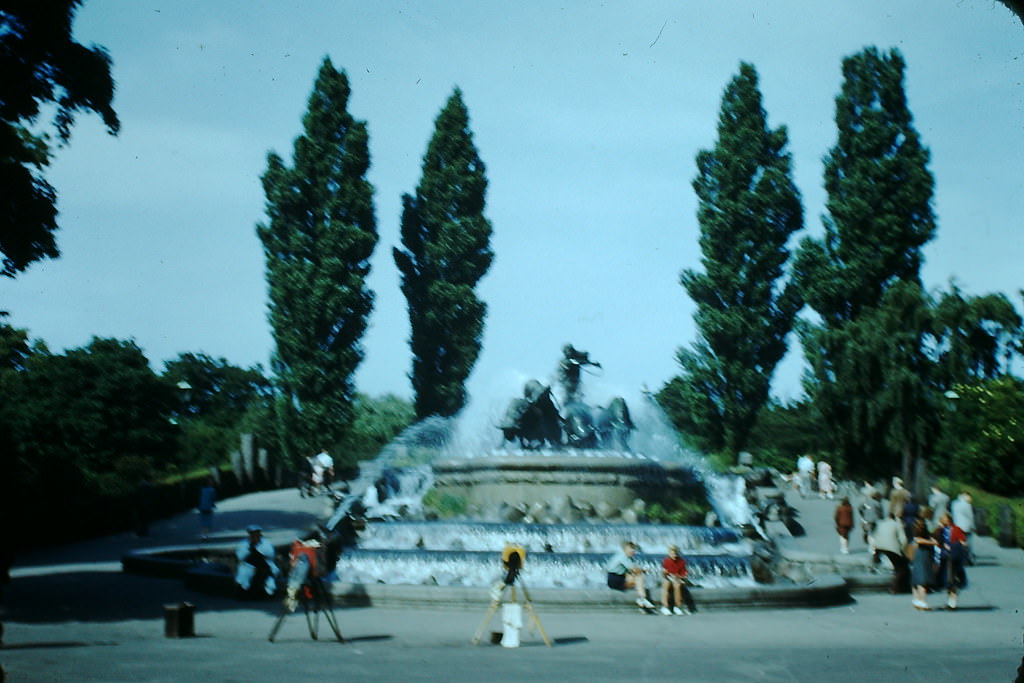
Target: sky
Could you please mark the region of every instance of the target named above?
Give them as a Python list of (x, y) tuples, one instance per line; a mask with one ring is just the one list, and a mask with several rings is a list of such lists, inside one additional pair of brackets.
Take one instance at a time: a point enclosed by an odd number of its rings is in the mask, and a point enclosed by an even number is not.
[[(843, 59), (870, 45), (901, 50), (907, 64), (905, 85), (915, 125), (931, 154), (938, 234), (924, 250), (923, 280), (932, 291), (954, 280), (967, 294), (1006, 293), (1019, 308), (1024, 280), (1024, 173), (1024, 25), (994, 0), (784, 0), (474, 1), (86, 0), (73, 25), (77, 41), (105, 46), (112, 56), (121, 133), (109, 137), (96, 115), (80, 116), (69, 146), (59, 149), (46, 176), (59, 193), (59, 259), (39, 262), (17, 278), (0, 282), (0, 309), (11, 312), (7, 321), (58, 352), (87, 344), (93, 336), (135, 340), (157, 370), (183, 352), (203, 353), (244, 367), (268, 364), (272, 352), (263, 257), (255, 226), (266, 219), (260, 179), (272, 150), (289, 162), (315, 78), (325, 56), (351, 80), (350, 114), (368, 124), (379, 239), (368, 284), (377, 293), (356, 385), (365, 394), (411, 397), (408, 318), (391, 249), (400, 245), (401, 195), (414, 192), (435, 119), (456, 87), (461, 89), (489, 183), (485, 214), (492, 224), (495, 260), (477, 291), (488, 307), (482, 353), (468, 387), (475, 396), (512, 386), (526, 378), (551, 379), (564, 344), (571, 343), (602, 363), (600, 383), (627, 391), (659, 387), (677, 374), (676, 351), (695, 342), (694, 306), (678, 282), (682, 269), (701, 268), (693, 178), (696, 154), (714, 145), (722, 92), (745, 60), (756, 67), (770, 127), (786, 125), (806, 226), (794, 239), (822, 234), (822, 159), (837, 140), (833, 115)], [(773, 382), (773, 396), (785, 400), (800, 396), (801, 352), (795, 339)]]

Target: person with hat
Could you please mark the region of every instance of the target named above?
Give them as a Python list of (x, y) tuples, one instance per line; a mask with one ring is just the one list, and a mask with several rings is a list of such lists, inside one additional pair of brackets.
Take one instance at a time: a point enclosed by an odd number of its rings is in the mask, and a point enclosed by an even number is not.
[(244, 597), (270, 597), (276, 592), (278, 571), (275, 561), (275, 549), (262, 535), (262, 528), (254, 523), (246, 528), (248, 538), (240, 542), (236, 548), (235, 553), (238, 562), (235, 575), (235, 582)]
[(892, 485), (889, 500), (889, 514), (898, 519), (905, 517), (905, 509), (912, 499), (910, 491), (903, 487), (903, 479), (895, 475), (892, 479)]
[[(694, 602), (686, 583), (688, 570), (686, 560), (680, 555), (678, 546), (673, 544), (668, 547), (668, 554), (662, 561), (662, 567), (661, 614), (668, 616), (673, 614), (677, 616), (689, 615), (696, 610)], [(670, 603), (670, 590), (675, 601)]]

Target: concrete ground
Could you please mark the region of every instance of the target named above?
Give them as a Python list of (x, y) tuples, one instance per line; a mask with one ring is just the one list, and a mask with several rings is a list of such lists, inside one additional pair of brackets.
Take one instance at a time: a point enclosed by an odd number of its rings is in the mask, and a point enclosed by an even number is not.
[[(288, 616), (274, 644), (266, 640), (279, 608), (275, 603), (250, 603), (188, 591), (180, 580), (134, 576), (120, 572), (120, 556), (135, 548), (196, 543), (196, 518), (188, 515), (153, 524), (150, 536), (142, 540), (126, 534), (44, 550), (18, 558), (0, 610), (6, 629), (0, 656), (8, 681), (261, 681), (266, 680), (451, 681), (669, 681), (1013, 681), (1021, 661), (1024, 626), (1024, 550), (999, 548), (990, 538), (977, 539), (978, 564), (968, 569), (971, 583), (956, 612), (912, 610), (908, 596), (858, 592), (852, 604), (818, 609), (755, 609), (739, 611), (703, 611), (688, 617), (649, 616), (626, 608), (622, 612), (538, 609), (536, 614), (555, 647), (546, 648), (538, 632), (523, 631), (523, 646), (514, 650), (488, 644), (490, 632), (500, 630), (500, 614), (487, 625), (480, 646), (469, 643), (487, 613), (488, 599), (482, 593), (479, 604), (444, 608), (349, 608), (336, 611), (346, 643), (336, 643), (322, 623), (320, 641), (311, 640), (301, 615)], [(289, 540), (326, 512), (323, 499), (300, 499), (294, 489), (253, 494), (219, 504), (216, 541), (240, 539), (248, 522), (264, 524), (274, 542)], [(835, 502), (788, 495), (808, 533), (805, 537), (780, 539), (784, 552), (839, 555), (831, 518)], [(173, 639), (164, 637), (164, 604), (194, 603), (196, 638)], [(865, 547), (855, 538), (850, 557), (862, 563)], [(932, 605), (941, 605), (940, 595), (931, 595)]]

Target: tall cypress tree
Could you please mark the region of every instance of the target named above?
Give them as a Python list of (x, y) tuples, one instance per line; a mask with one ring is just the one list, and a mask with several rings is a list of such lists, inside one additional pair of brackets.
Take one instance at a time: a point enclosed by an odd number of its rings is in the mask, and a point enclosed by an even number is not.
[(475, 288), (494, 258), (490, 247), (491, 225), (484, 215), (486, 186), (485, 167), (477, 152), (469, 126), (469, 115), (458, 87), (435, 121), (435, 130), (423, 160), (421, 179), (414, 195), (404, 195), (401, 228), (403, 248), (392, 250), (401, 275), (401, 289), (407, 300), (411, 329), (412, 373), (416, 413), (420, 418), (432, 415), (453, 416), (466, 404), (465, 383), (480, 353), (486, 306), (475, 294)]
[(373, 204), (373, 186), (365, 179), (370, 163), (366, 123), (354, 119), (347, 111), (350, 89), (346, 74), (335, 70), (329, 59), (324, 59), (303, 119), (304, 133), (294, 141), (294, 165), (289, 168), (276, 153), (269, 153), (267, 172), (262, 176), (268, 221), (257, 228), (265, 253), (270, 300), (269, 317), (276, 345), (271, 364), (278, 392), (277, 418), (282, 450), (293, 455), (335, 443), (350, 425), (355, 394), (353, 374), (364, 356), (361, 341), (373, 303), (373, 294), (364, 284), (370, 269), (369, 260), (378, 240)]
[(718, 126), (718, 140), (713, 149), (700, 152), (697, 157), (698, 174), (692, 184), (699, 200), (698, 216), (704, 273), (686, 269), (680, 282), (697, 306), (695, 318), (700, 337), (691, 350), (681, 349), (677, 355), (683, 374), (672, 386), (689, 414), (690, 426), (708, 447), (736, 453), (743, 448), (761, 407), (767, 402), (772, 374), (787, 349), (786, 339), (801, 303), (795, 287), (781, 282), (789, 255), (786, 245), (791, 235), (802, 227), (801, 197), (793, 182), (786, 128), (768, 129), (755, 67), (745, 62), (724, 92)]
[[(838, 455), (865, 474), (892, 471), (895, 461), (890, 438), (893, 424), (901, 424), (902, 433), (919, 432), (908, 426), (917, 419), (927, 423), (934, 421), (928, 405), (920, 403), (897, 405), (885, 400), (897, 370), (869, 372), (864, 368), (877, 368), (871, 357), (895, 357), (884, 350), (891, 342), (880, 327), (870, 324), (887, 293), (900, 283), (920, 286), (921, 249), (935, 234), (935, 222), (931, 206), (935, 180), (928, 169), (929, 155), (913, 125), (904, 89), (905, 62), (897, 49), (884, 54), (872, 46), (843, 61), (844, 82), (836, 103), (837, 142), (825, 159), (825, 186), (828, 193), (823, 240), (805, 239), (800, 247), (794, 272), (807, 302), (819, 314), (821, 323), (801, 325), (801, 338), (811, 370), (805, 387), (828, 425)], [(920, 347), (911, 352), (904, 346), (901, 356), (907, 368), (922, 367)], [(910, 463), (917, 454), (904, 450), (904, 475), (909, 475)], [(919, 341), (924, 335), (918, 331), (910, 336)]]

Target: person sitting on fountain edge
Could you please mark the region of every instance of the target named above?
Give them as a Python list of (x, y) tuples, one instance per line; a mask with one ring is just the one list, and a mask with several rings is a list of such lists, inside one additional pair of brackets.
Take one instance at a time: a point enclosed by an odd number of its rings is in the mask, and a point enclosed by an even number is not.
[(242, 541), (236, 546), (235, 553), (237, 560), (235, 582), (242, 597), (253, 598), (271, 597), (275, 594), (278, 569), (275, 563), (275, 549), (262, 535), (262, 528), (258, 525), (252, 524), (247, 527), (248, 538)]
[[(686, 584), (687, 572), (687, 562), (679, 553), (678, 546), (673, 544), (668, 547), (668, 555), (662, 561), (661, 614), (668, 616), (673, 614), (679, 616), (688, 615), (697, 610), (692, 597)], [(675, 600), (670, 602), (670, 597)]]
[(608, 588), (620, 591), (635, 589), (638, 596), (636, 603), (641, 609), (653, 609), (654, 605), (648, 600), (644, 581), (643, 570), (633, 558), (638, 550), (636, 544), (630, 541), (624, 541), (621, 549), (615, 553), (606, 565)]

